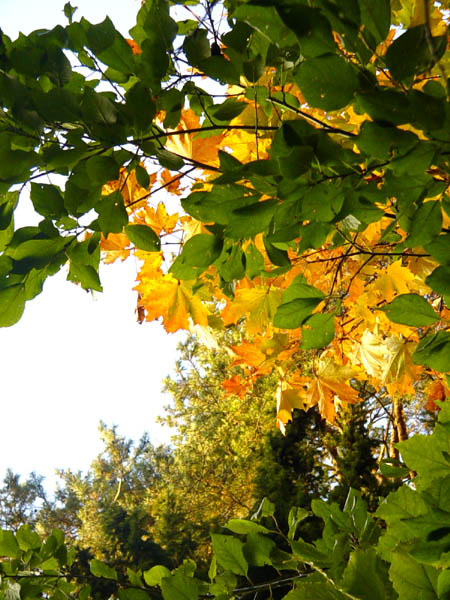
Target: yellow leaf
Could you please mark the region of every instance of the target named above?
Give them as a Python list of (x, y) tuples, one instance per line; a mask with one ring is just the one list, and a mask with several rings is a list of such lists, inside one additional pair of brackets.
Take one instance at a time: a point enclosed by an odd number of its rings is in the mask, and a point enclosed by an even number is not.
[(263, 330), (272, 322), (276, 311), (281, 301), (281, 297), (282, 293), (280, 289), (274, 287), (270, 288), (266, 286), (258, 286), (250, 288), (241, 288), (236, 291), (233, 301), (229, 300), (221, 315), (225, 325), (236, 323), (244, 316), (247, 318), (246, 323), (247, 329), (250, 334)]
[(320, 413), (328, 422), (333, 422), (336, 414), (336, 405), (345, 402), (355, 403), (359, 398), (358, 392), (349, 386), (346, 382), (350, 378), (355, 377), (355, 372), (351, 367), (339, 364), (335, 362), (332, 356), (324, 356), (315, 363), (315, 375), (307, 391), (303, 396), (308, 407), (318, 404)]
[(130, 241), (126, 235), (122, 234), (116, 234), (110, 233), (107, 238), (101, 237), (100, 246), (101, 250), (104, 252), (103, 261), (106, 264), (112, 264), (116, 259), (124, 260), (130, 256), (130, 248), (126, 248), (130, 245)]
[(277, 399), (277, 414), (276, 416), (277, 426), (284, 435), (285, 433), (285, 425), (290, 421), (292, 421), (292, 412), (294, 408), (300, 409), (304, 408), (304, 403), (299, 396), (298, 389), (286, 386), (283, 384), (278, 388), (276, 397)]

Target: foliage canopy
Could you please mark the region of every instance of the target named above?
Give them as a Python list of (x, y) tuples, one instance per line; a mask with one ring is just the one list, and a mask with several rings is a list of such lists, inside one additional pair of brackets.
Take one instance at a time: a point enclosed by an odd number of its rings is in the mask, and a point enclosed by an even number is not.
[[(249, 390), (260, 375), (273, 371), (279, 375), (278, 422), (282, 429), (294, 409), (318, 404), (322, 415), (332, 422), (337, 404), (358, 400), (358, 380), (365, 380), (394, 397), (416, 392), (417, 381), (434, 386), (429, 395), (439, 400), (449, 395), (450, 334), (448, 305), (450, 268), (449, 123), (446, 2), (349, 0), (343, 3), (323, 0), (229, 0), (214, 2), (147, 0), (140, 9), (129, 40), (122, 37), (108, 17), (99, 25), (75, 19), (75, 8), (67, 3), (64, 10), (70, 24), (12, 39), (2, 32), (0, 48), (0, 232), (0, 325), (9, 326), (19, 320), (26, 302), (41, 292), (45, 279), (68, 264), (68, 279), (88, 290), (102, 291), (98, 271), (101, 249), (107, 262), (133, 254), (141, 261), (137, 287), (139, 320), (161, 319), (168, 332), (194, 327), (222, 327), (245, 320), (249, 340), (232, 349), (243, 372), (227, 385)], [(40, 222), (14, 229), (14, 213), (26, 187)], [(180, 200), (183, 211), (172, 212), (170, 197)], [(160, 190), (167, 192), (164, 202), (157, 202)], [(298, 365), (310, 364), (300, 375)]]

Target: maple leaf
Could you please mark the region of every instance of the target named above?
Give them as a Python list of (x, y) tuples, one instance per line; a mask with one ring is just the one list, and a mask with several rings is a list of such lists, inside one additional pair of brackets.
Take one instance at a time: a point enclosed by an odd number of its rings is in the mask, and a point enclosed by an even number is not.
[(438, 379), (429, 384), (425, 389), (425, 393), (427, 398), (427, 401), (424, 406), (425, 409), (431, 412), (435, 412), (441, 408), (435, 403), (445, 401), (446, 397), (450, 397), (450, 390), (448, 386)]
[(246, 378), (242, 379), (241, 375), (237, 374), (222, 382), (221, 385), (227, 394), (232, 394), (243, 398), (251, 386), (251, 383)]
[(106, 264), (110, 264), (119, 259), (123, 261), (130, 256), (130, 241), (125, 234), (117, 234), (109, 233), (106, 239), (102, 234), (100, 244), (100, 249), (104, 252), (103, 261)]
[(192, 282), (176, 280), (171, 274), (163, 273), (161, 267), (163, 258), (162, 253), (145, 253), (141, 252), (137, 254), (145, 259), (137, 278), (139, 284), (134, 288), (138, 293), (138, 311), (145, 311), (145, 319), (150, 322), (161, 317), (163, 325), (167, 332), (172, 333), (181, 329), (189, 330), (192, 324), (196, 325), (207, 326), (209, 312), (206, 306), (201, 300), (205, 299), (199, 294), (194, 293)]
[(414, 276), (407, 267), (402, 266), (402, 261), (399, 259), (388, 266), (383, 273), (377, 273), (377, 280), (371, 285), (372, 289), (379, 291), (382, 297), (387, 303), (391, 302), (396, 295), (410, 292), (409, 284), (414, 280)]
[[(183, 134), (169, 136), (166, 145), (167, 149), (183, 156), (195, 159), (197, 162), (215, 166), (219, 164), (218, 153), (225, 135), (223, 134), (214, 135), (207, 138), (200, 138), (196, 137), (196, 133), (181, 133)], [(188, 131), (201, 128), (200, 118), (190, 109), (182, 111), (180, 121), (175, 131)]]
[(350, 354), (350, 358), (355, 362), (363, 365), (367, 373), (379, 381), (382, 385), (389, 384), (395, 384), (399, 391), (406, 393), (411, 390), (410, 384), (414, 379), (417, 371), (412, 362), (409, 347), (412, 344), (401, 337), (395, 336), (385, 337), (376, 330), (374, 334), (370, 330), (365, 330), (361, 338), (360, 342)]
[(286, 431), (285, 425), (290, 421), (292, 421), (292, 412), (294, 408), (301, 409), (305, 407), (304, 401), (300, 398), (298, 389), (287, 386), (283, 383), (278, 389), (276, 395), (277, 405), (276, 424), (278, 429), (285, 435)]
[(233, 365), (246, 364), (254, 368), (260, 369), (266, 359), (266, 355), (260, 350), (257, 343), (251, 342), (244, 340), (241, 344), (232, 346), (230, 350), (238, 357), (233, 361)]
[(180, 177), (176, 176), (174, 177), (168, 169), (164, 169), (160, 174), (160, 182), (168, 192), (177, 196), (181, 195), (180, 184)]
[(139, 211), (133, 221), (138, 224), (141, 223), (150, 226), (157, 235), (160, 235), (163, 230), (167, 233), (171, 233), (177, 224), (178, 220), (178, 212), (171, 215), (168, 214), (165, 205), (160, 201), (157, 206), (156, 211), (152, 206), (147, 206)]
[(329, 422), (334, 422), (336, 413), (336, 405), (345, 402), (355, 403), (359, 398), (358, 392), (351, 387), (345, 382), (355, 376), (355, 372), (351, 367), (339, 364), (335, 362), (332, 356), (323, 356), (315, 363), (314, 376), (307, 390), (303, 395), (306, 407), (310, 407), (317, 404), (321, 415)]
[(228, 302), (221, 314), (224, 324), (227, 325), (238, 322), (243, 316), (247, 317), (246, 322), (246, 326), (249, 333), (252, 334), (265, 329), (272, 322), (276, 311), (281, 301), (282, 291), (276, 287), (258, 286), (248, 288), (241, 288), (236, 291), (234, 299)]

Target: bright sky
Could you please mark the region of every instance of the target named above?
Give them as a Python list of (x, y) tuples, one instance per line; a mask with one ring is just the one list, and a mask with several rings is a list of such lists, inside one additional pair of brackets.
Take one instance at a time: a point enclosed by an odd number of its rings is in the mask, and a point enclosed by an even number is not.
[[(136, 265), (131, 259), (122, 264), (103, 267), (101, 273), (104, 292), (94, 296), (65, 280), (66, 272), (56, 275), (45, 284), (43, 293), (27, 305), (21, 321), (13, 327), (0, 329), (0, 370), (2, 381), (0, 432), (0, 480), (8, 467), (25, 476), (32, 471), (45, 475), (48, 490), (54, 489), (54, 468), (86, 469), (102, 448), (97, 429), (100, 418), (109, 425), (117, 424), (119, 433), (137, 441), (146, 430), (154, 443), (169, 441), (171, 432), (154, 423), (155, 417), (171, 399), (161, 393), (162, 380), (173, 368), (178, 337), (167, 335), (158, 323), (137, 325), (134, 310), (136, 295), (132, 290), (136, 274)], [(62, 11), (66, 0), (0, 0), (1, 29), (14, 40), (20, 30), (25, 33), (67, 22)], [(140, 5), (139, 0), (72, 0), (71, 4), (79, 7), (74, 16), (78, 19), (83, 16), (93, 23), (101, 22), (107, 14), (125, 37), (133, 24)]]

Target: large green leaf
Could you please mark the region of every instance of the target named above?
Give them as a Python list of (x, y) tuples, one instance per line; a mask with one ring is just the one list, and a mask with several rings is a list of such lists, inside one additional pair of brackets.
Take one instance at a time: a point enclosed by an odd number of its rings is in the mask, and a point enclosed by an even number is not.
[(90, 570), (93, 575), (97, 577), (101, 577), (103, 578), (116, 580), (118, 579), (117, 570), (109, 566), (105, 563), (95, 558), (90, 561)]
[(312, 107), (327, 110), (336, 110), (344, 107), (350, 102), (354, 94), (359, 88), (357, 73), (353, 66), (343, 58), (334, 54), (328, 54), (305, 60), (294, 73), (295, 80), (307, 102)]
[(389, 46), (385, 57), (387, 65), (392, 75), (397, 81), (401, 81), (413, 75), (422, 73), (430, 69), (442, 56), (445, 51), (446, 45), (446, 36), (432, 37), (429, 32), (428, 25), (424, 24), (409, 29), (401, 35)]
[(412, 293), (410, 294), (403, 294), (398, 296), (390, 303), (378, 309), (386, 313), (390, 320), (394, 322), (415, 327), (422, 327), (431, 325), (439, 320), (439, 316), (430, 305), (424, 297)]
[(216, 534), (211, 535), (213, 550), (218, 563), (225, 569), (230, 571), (238, 575), (247, 575), (248, 568), (248, 564), (244, 556), (243, 549), (244, 545), (241, 541), (231, 536)]
[(446, 331), (440, 331), (435, 334), (429, 335), (421, 339), (412, 357), (413, 361), (417, 364), (428, 366), (439, 371), (447, 372), (450, 371), (450, 362), (449, 358), (450, 354), (450, 332)]

